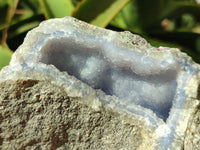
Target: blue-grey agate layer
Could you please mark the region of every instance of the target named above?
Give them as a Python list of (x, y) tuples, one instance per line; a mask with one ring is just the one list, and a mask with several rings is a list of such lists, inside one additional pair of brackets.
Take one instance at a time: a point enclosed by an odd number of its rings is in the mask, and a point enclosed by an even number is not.
[[(188, 121), (195, 110), (197, 103), (197, 91), (199, 83), (199, 65), (195, 64), (185, 53), (181, 53), (178, 49), (161, 47), (157, 48), (153, 47), (149, 44), (144, 39), (137, 35), (132, 34), (128, 32), (116, 32), (96, 27), (70, 17), (49, 20), (41, 23), (39, 27), (29, 32), (23, 44), (14, 55), (11, 61), (10, 65), (19, 64), (24, 68), (41, 71), (46, 66), (48, 74), (52, 65), (56, 67), (61, 73), (65, 72), (70, 75), (75, 77), (75, 80), (71, 82), (75, 84), (77, 89), (79, 80), (97, 91), (102, 90), (105, 95), (109, 95), (120, 100), (120, 103), (115, 106), (131, 115), (140, 117), (145, 121), (150, 122), (149, 125), (155, 128), (155, 132), (152, 136), (154, 139), (154, 145), (155, 149), (172, 149), (174, 148), (181, 149)], [(116, 102), (112, 101), (101, 100), (104, 105)], [(57, 74), (59, 79), (59, 73), (54, 73)]]
[[(40, 61), (46, 64), (52, 64), (57, 67), (61, 71), (65, 71), (91, 86), (96, 89), (100, 89), (109, 95), (114, 95), (122, 99), (126, 100), (130, 102), (144, 107), (150, 109), (157, 114), (157, 116), (165, 120), (165, 122), (167, 118), (174, 99), (177, 88), (176, 78), (177, 76), (177, 72), (174, 68), (166, 70), (162, 69), (162, 70), (155, 71), (160, 73), (150, 73), (146, 74), (134, 72), (134, 66), (129, 65), (133, 59), (145, 59), (150, 62), (145, 66), (141, 66), (147, 68), (152, 63), (156, 64), (155, 60), (149, 58), (144, 58), (140, 55), (126, 49), (121, 49), (113, 43), (110, 43), (104, 39), (99, 40), (92, 37), (87, 37), (93, 42), (93, 46), (92, 46), (86, 42), (81, 43), (76, 41), (73, 36), (66, 38), (62, 38), (58, 40), (57, 39), (49, 40), (46, 44), (41, 50), (41, 57)], [(117, 63), (113, 63), (109, 55), (115, 55), (118, 51), (122, 54), (116, 54), (116, 58)], [(82, 39), (87, 38), (83, 35), (75, 33), (78, 38)], [(106, 46), (110, 46), (110, 48)]]

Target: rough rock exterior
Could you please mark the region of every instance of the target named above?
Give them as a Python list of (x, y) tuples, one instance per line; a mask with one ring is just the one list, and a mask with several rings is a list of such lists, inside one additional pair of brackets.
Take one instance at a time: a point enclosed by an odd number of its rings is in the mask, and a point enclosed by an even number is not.
[(194, 149), (199, 149), (199, 141), (200, 137), (199, 126), (199, 98), (200, 66), (192, 61), (190, 57), (176, 49), (164, 48), (165, 47), (154, 48), (138, 35), (134, 35), (128, 32), (116, 32), (99, 28), (70, 17), (49, 20), (44, 22), (37, 28), (28, 33), (23, 44), (18, 49), (13, 56), (9, 66), (5, 67), (0, 73), (0, 149), (136, 149), (140, 150), (147, 149), (153, 150)]
[(96, 111), (89, 107), (80, 103), (76, 98), (71, 98), (62, 90), (50, 84), (36, 80), (19, 80), (15, 81), (9, 80), (0, 84), (0, 123), (0, 149), (4, 150), (13, 149), (28, 150), (45, 149), (43, 150), (50, 149), (50, 150), (57, 149), (61, 150), (76, 149), (128, 149), (133, 150), (143, 146), (141, 136), (148, 137), (151, 142), (152, 137), (137, 124), (131, 124), (118, 119), (118, 118), (100, 111)]
[(199, 150), (200, 148), (200, 107), (198, 107), (193, 117), (190, 118), (192, 119), (190, 119), (186, 133), (185, 139), (184, 142), (184, 149), (187, 150)]

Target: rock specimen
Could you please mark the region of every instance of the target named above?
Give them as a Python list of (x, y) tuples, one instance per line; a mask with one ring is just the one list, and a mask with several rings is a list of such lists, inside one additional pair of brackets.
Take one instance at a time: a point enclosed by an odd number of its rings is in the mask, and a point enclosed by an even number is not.
[(9, 66), (5, 67), (0, 74), (0, 88), (1, 92), (0, 97), (0, 148), (15, 148), (20, 149), (31, 148), (35, 149), (39, 148), (56, 149), (74, 149), (81, 146), (85, 149), (146, 149), (144, 148), (160, 150), (181, 149), (186, 145), (184, 139), (189, 141), (193, 138), (190, 134), (189, 120), (193, 121), (199, 104), (198, 98), (199, 74), (200, 67), (192, 61), (190, 57), (174, 48), (164, 48), (166, 47), (154, 48), (138, 35), (134, 35), (128, 32), (116, 32), (96, 27), (70, 17), (60, 19), (54, 19), (43, 22), (39, 27), (34, 29), (28, 33), (23, 44), (18, 49), (14, 54)]

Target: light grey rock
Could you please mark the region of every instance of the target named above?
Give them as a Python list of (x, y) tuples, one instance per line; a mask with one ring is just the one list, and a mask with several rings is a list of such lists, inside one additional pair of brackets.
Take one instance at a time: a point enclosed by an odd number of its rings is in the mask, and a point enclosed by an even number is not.
[[(42, 23), (36, 28), (28, 33), (23, 44), (18, 49), (13, 56), (10, 64), (1, 71), (0, 76), (1, 93), (0, 102), (0, 118), (3, 118), (0, 128), (1, 133), (0, 144), (5, 148), (6, 146), (27, 148), (29, 146), (52, 149), (58, 148), (63, 149), (72, 149), (83, 147), (93, 149), (114, 149), (118, 148), (131, 149), (157, 149), (155, 150), (181, 149), (191, 147), (186, 143), (192, 140), (194, 145), (198, 138), (193, 136), (192, 132), (196, 132), (198, 127), (195, 123), (199, 103), (198, 99), (199, 73), (200, 66), (193, 62), (190, 57), (174, 48), (154, 48), (138, 35), (134, 35), (128, 32), (116, 32), (96, 27), (70, 17), (49, 20)], [(20, 117), (5, 116), (12, 112), (4, 109), (13, 110), (12, 104), (19, 111), (23, 106), (26, 110), (30, 106), (32, 108), (28, 117), (22, 113)], [(28, 90), (17, 82), (28, 82), (30, 81), (36, 83)], [(36, 103), (43, 104), (45, 111), (39, 112), (37, 116), (34, 111), (37, 107)], [(27, 128), (28, 132), (16, 133), (20, 126), (20, 121), (25, 122), (23, 128)], [(37, 133), (28, 130), (34, 124), (39, 128)], [(71, 104), (76, 102), (76, 106), (70, 105), (66, 109), (61, 106), (67, 102)], [(42, 117), (43, 122), (39, 124), (38, 119), (38, 115)], [(28, 137), (26, 142), (22, 142), (25, 134)], [(38, 137), (45, 134), (45, 141)], [(30, 102), (37, 96), (38, 102)], [(16, 90), (22, 91), (12, 97)], [(25, 121), (20, 120), (21, 116), (26, 117)], [(6, 123), (10, 124), (11, 128), (6, 128)], [(3, 138), (6, 134), (11, 136)], [(13, 121), (16, 128), (12, 127)], [(11, 137), (16, 137), (13, 142)], [(12, 93), (10, 97), (7, 93)], [(33, 97), (29, 97), (32, 92)], [(36, 138), (32, 138), (34, 134)], [(67, 139), (75, 139), (72, 141)], [(59, 95), (63, 96), (56, 98)]]

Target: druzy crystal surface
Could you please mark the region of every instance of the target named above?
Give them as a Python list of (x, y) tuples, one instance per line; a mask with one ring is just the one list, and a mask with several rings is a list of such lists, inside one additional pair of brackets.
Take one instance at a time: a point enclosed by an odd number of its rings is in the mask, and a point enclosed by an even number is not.
[[(155, 149), (165, 149), (182, 148), (182, 145), (189, 118), (193, 113), (198, 103), (197, 98), (197, 91), (199, 83), (199, 65), (195, 64), (185, 53), (181, 53), (178, 49), (162, 47), (157, 48), (153, 47), (145, 40), (139, 36), (126, 32), (116, 32), (96, 27), (70, 17), (60, 19), (53, 19), (41, 23), (39, 27), (29, 32), (23, 44), (15, 53), (9, 66), (2, 71), (8, 75), (1, 78), (1, 80), (8, 78), (14, 72), (21, 70), (21, 74), (26, 73), (26, 77), (31, 76), (36, 72), (34, 78), (46, 80), (43, 74), (49, 75), (57, 81), (61, 86), (65, 86), (68, 91), (74, 96), (84, 96), (88, 98), (87, 104), (96, 107), (111, 107), (117, 110), (125, 112), (131, 116), (135, 116), (146, 122), (152, 129)], [(76, 89), (77, 93), (72, 90)], [(92, 96), (94, 100), (90, 100)]]

